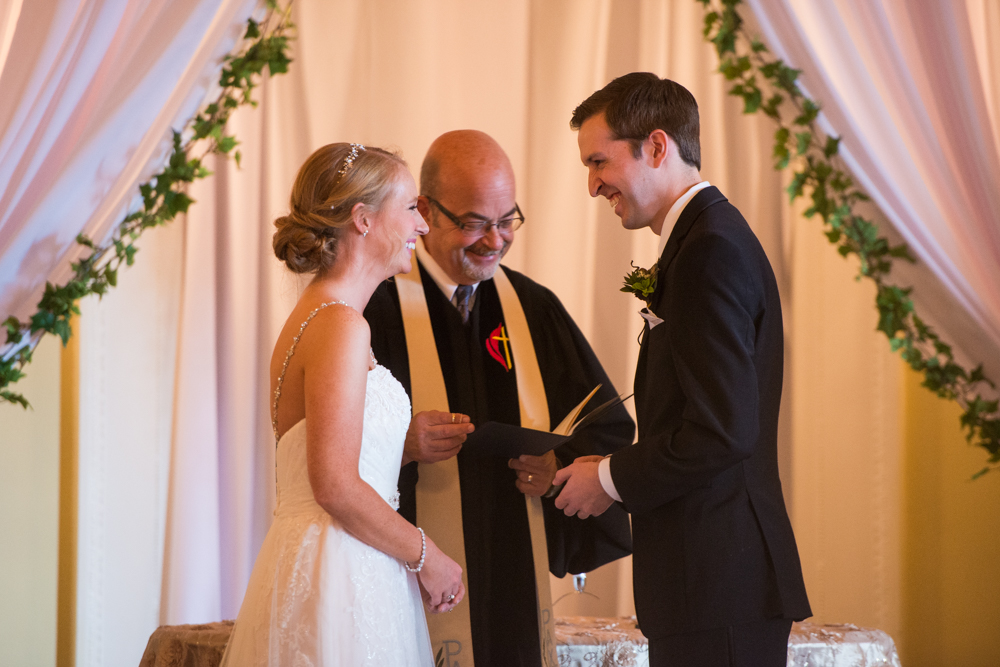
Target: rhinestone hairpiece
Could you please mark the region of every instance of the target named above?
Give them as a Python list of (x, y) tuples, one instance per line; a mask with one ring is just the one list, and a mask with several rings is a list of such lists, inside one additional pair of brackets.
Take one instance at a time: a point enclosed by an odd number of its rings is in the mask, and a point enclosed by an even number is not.
[(350, 168), (359, 154), (359, 150), (365, 150), (365, 146), (361, 144), (350, 143), (351, 151), (345, 159), (342, 167), (338, 172), (338, 177), (343, 177)]

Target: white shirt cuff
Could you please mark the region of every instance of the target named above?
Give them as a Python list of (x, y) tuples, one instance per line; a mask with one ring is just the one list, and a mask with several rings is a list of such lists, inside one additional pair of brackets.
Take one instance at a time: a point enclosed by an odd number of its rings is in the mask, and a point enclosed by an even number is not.
[(598, 466), (599, 480), (605, 492), (613, 499), (620, 503), (622, 500), (614, 484), (610, 470), (610, 457), (606, 457), (600, 461)]

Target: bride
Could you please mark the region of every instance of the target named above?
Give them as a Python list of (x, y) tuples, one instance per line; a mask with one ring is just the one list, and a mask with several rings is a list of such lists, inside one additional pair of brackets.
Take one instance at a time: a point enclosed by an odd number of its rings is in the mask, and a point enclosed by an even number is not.
[(430, 537), (398, 515), (397, 481), (411, 408), (402, 386), (371, 356), (369, 327), (361, 314), (374, 290), (386, 278), (409, 270), (416, 237), (428, 230), (416, 207), (417, 190), (402, 158), (378, 148), (340, 143), (319, 148), (300, 169), (291, 196), (291, 213), (277, 220), (273, 244), (276, 255), (295, 273), (316, 273), (280, 333), (271, 361), (272, 419), (276, 442), (277, 505), (274, 521), (262, 545), (222, 665), (356, 665), (433, 666), (420, 590), (432, 612), (450, 611), (465, 595), (460, 566), (438, 549)]

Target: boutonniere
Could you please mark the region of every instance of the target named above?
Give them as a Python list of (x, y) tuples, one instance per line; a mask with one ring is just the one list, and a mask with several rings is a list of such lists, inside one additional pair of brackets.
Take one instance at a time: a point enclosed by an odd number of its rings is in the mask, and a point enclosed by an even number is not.
[(649, 309), (652, 296), (656, 288), (658, 269), (658, 264), (654, 264), (649, 270), (641, 267), (637, 267), (634, 263), (630, 263), (634, 270), (624, 277), (624, 285), (620, 291), (632, 294), (645, 303)]

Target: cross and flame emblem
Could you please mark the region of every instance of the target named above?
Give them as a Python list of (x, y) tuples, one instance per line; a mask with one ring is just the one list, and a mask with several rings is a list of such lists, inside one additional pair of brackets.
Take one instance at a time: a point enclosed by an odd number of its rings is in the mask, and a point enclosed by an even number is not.
[(492, 332), (485, 342), (487, 350), (492, 357), (498, 362), (509, 372), (513, 366), (510, 352), (509, 339), (502, 321)]

